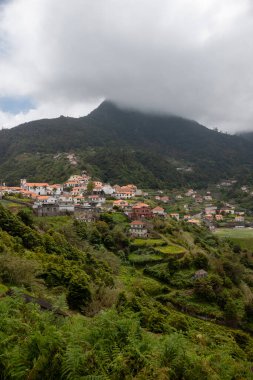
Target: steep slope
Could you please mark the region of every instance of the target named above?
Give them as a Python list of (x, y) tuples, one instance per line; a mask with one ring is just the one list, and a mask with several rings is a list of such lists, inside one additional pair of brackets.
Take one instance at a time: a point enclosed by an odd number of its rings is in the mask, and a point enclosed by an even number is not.
[[(150, 259), (158, 247), (151, 244), (153, 239), (144, 240), (144, 245), (136, 244), (136, 240), (129, 240), (127, 234), (129, 226), (122, 215), (111, 213), (102, 214), (98, 222), (87, 224), (75, 221), (69, 216), (44, 218), (43, 222), (23, 209), (16, 216), (0, 205), (0, 312), (1, 316), (0, 331), (1, 336), (0, 359), (1, 379), (39, 380), (44, 379), (88, 379), (139, 380), (148, 379), (195, 380), (204, 379), (208, 380), (239, 379), (252, 380), (253, 332), (252, 282), (253, 270), (252, 252), (239, 251), (229, 241), (221, 241), (205, 229), (173, 221), (161, 221), (155, 225), (158, 232), (167, 239), (172, 239), (185, 248), (185, 255), (180, 257), (172, 253), (162, 255), (163, 259), (152, 263)], [(201, 278), (194, 277), (201, 267), (206, 269), (206, 276)], [(133, 266), (133, 255), (138, 259)]]
[[(89, 115), (78, 119), (65, 117), (30, 122), (9, 130), (0, 131), (0, 178), (13, 182), (19, 177), (39, 178), (50, 180), (50, 174), (40, 169), (39, 173), (31, 163), (44, 161), (46, 154), (50, 163), (55, 180), (60, 180), (75, 170), (88, 169), (94, 175), (110, 181), (117, 182), (133, 181), (143, 186), (168, 187), (173, 185), (183, 185), (187, 183), (194, 185), (203, 185), (210, 181), (214, 182), (224, 177), (245, 175), (253, 168), (253, 153), (250, 143), (239, 137), (227, 135), (211, 130), (193, 121), (174, 116), (149, 114), (131, 110), (122, 109), (115, 105), (106, 101)], [(78, 158), (78, 167), (60, 165), (53, 155), (67, 152), (75, 152)], [(17, 169), (19, 159), (24, 163)]]
[(249, 131), (248, 132), (244, 132), (238, 133), (238, 137), (239, 136), (244, 139), (249, 141), (253, 142), (253, 132)]

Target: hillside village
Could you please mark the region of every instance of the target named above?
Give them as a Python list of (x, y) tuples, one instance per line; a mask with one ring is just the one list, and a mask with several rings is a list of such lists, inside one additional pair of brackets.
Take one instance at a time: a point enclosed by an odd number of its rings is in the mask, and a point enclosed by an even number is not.
[[(156, 190), (139, 190), (135, 184), (127, 184), (123, 186), (113, 185), (92, 179), (85, 171), (82, 174), (73, 175), (65, 182), (61, 184), (56, 184), (29, 182), (25, 179), (21, 179), (19, 187), (8, 186), (4, 183), (0, 188), (0, 197), (6, 199), (27, 204), (37, 216), (48, 216), (73, 215), (76, 219), (88, 222), (97, 221), (101, 212), (122, 212), (130, 221), (130, 235), (134, 237), (147, 237), (151, 220), (155, 218), (171, 218), (184, 221), (191, 224), (207, 226), (212, 232), (221, 227), (232, 228), (253, 227), (253, 219), (250, 211), (243, 209), (238, 205), (228, 203), (220, 200), (219, 195), (220, 190), (234, 185), (236, 181), (232, 180), (223, 181), (210, 191), (198, 191), (191, 189), (185, 189), (172, 191)], [(246, 194), (250, 191), (247, 186), (242, 186), (240, 190)]]

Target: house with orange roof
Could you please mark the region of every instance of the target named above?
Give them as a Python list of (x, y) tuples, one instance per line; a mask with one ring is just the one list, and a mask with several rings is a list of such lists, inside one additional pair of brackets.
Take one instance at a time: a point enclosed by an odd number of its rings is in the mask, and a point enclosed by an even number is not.
[(170, 215), (169, 213), (170, 217), (179, 221), (180, 217), (179, 213), (170, 213)]
[(195, 219), (191, 218), (193, 219), (189, 219), (187, 222), (191, 224), (200, 225), (200, 223), (201, 223), (199, 219)]
[(37, 195), (36, 198), (36, 202), (38, 202), (40, 204), (55, 204), (57, 203), (57, 199), (56, 198), (51, 196)]
[(77, 187), (73, 187), (70, 193), (71, 193), (71, 195), (75, 196), (80, 195), (84, 192), (84, 188), (79, 186)]
[(37, 194), (31, 191), (25, 190), (21, 190), (20, 193), (23, 197), (32, 198), (32, 199), (36, 199), (37, 195)]
[(71, 194), (67, 193), (63, 193), (59, 198), (59, 201), (65, 203), (73, 203), (73, 196)]
[(168, 203), (169, 201), (169, 197), (167, 196), (162, 196), (161, 198), (160, 196), (160, 201), (164, 203)]
[(130, 230), (129, 230), (131, 237), (135, 237), (146, 238), (148, 235), (148, 231), (146, 225), (143, 221), (136, 220), (132, 222), (131, 222), (130, 226)]
[(52, 196), (53, 195), (61, 195), (63, 191), (63, 185), (59, 184), (54, 184), (49, 186), (49, 190)]
[(24, 179), (22, 179), (21, 182), (21, 188), (24, 190), (28, 190), (28, 191), (36, 193), (38, 195), (47, 195), (49, 191), (49, 184), (47, 183), (28, 182)]
[(132, 211), (129, 213), (129, 217), (132, 219), (137, 219), (135, 220), (142, 219), (148, 219), (153, 218), (153, 214), (150, 206), (147, 204), (141, 202), (136, 204), (132, 207)]
[(72, 188), (76, 187), (79, 187), (79, 181), (74, 180), (70, 180), (64, 183), (64, 187), (67, 188), (74, 187)]
[(100, 181), (93, 181), (94, 188), (98, 187), (102, 188), (103, 187), (103, 183)]
[(6, 187), (6, 191), (4, 192), (16, 194), (21, 193), (22, 189), (21, 187)]
[(123, 200), (116, 200), (113, 202), (113, 206), (118, 207), (123, 209), (124, 208), (129, 206), (129, 203), (127, 201)]
[(134, 197), (137, 190), (137, 187), (134, 185), (130, 185), (132, 184), (125, 186), (121, 186), (115, 185), (114, 188), (115, 192), (113, 196), (118, 199), (130, 199)]
[(165, 216), (165, 212), (164, 208), (163, 208), (159, 206), (158, 206), (152, 209), (152, 211), (153, 215), (156, 216)]
[(75, 204), (80, 204), (84, 203), (85, 198), (84, 197), (83, 195), (78, 195), (73, 198)]

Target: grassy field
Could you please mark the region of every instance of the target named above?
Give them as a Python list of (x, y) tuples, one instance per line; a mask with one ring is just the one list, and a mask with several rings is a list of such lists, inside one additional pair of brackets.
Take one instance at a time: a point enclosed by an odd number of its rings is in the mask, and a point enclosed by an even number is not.
[(27, 207), (26, 205), (18, 204), (13, 202), (9, 200), (5, 200), (4, 199), (0, 200), (0, 202), (3, 206), (7, 208), (14, 213), (16, 213), (20, 210)]
[(62, 227), (67, 225), (72, 224), (73, 220), (70, 216), (53, 216), (51, 217), (34, 217), (35, 223), (39, 226), (45, 228), (45, 227), (50, 228), (57, 230)]
[(167, 254), (178, 254), (186, 252), (184, 251), (186, 250), (182, 247), (173, 245), (165, 245), (167, 246), (160, 247), (156, 247), (156, 250), (162, 253)]
[(234, 243), (239, 244), (241, 248), (251, 250), (253, 250), (253, 229), (249, 228), (227, 229), (229, 228), (220, 228), (215, 231), (216, 235), (222, 238), (227, 238), (231, 239)]
[(135, 239), (133, 242), (133, 243), (135, 246), (144, 247), (148, 247), (146, 246), (152, 247), (165, 245), (167, 243), (164, 240), (160, 239)]
[(133, 253), (129, 255), (129, 261), (133, 263), (139, 263), (152, 262), (159, 261), (164, 258), (161, 255), (157, 254), (146, 254), (144, 255), (136, 254)]
[(149, 247), (155, 249), (155, 251), (159, 252), (163, 254), (180, 254), (185, 252), (185, 248), (175, 245), (167, 244), (167, 242), (162, 239), (136, 239), (133, 241), (133, 245), (137, 247)]

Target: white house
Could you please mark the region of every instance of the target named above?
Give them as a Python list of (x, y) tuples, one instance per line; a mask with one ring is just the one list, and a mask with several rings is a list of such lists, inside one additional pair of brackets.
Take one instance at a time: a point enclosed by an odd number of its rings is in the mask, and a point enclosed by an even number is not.
[(110, 185), (109, 184), (105, 184), (104, 186), (103, 184), (102, 191), (103, 191), (105, 195), (111, 195), (115, 192), (114, 188)]
[(165, 216), (165, 212), (164, 208), (158, 206), (153, 209), (152, 210), (153, 215), (156, 216)]
[(102, 195), (90, 195), (89, 197), (88, 195), (88, 200), (89, 202), (98, 203), (105, 203), (106, 200), (105, 199)]
[(21, 188), (37, 194), (38, 195), (47, 195), (49, 191), (50, 193), (50, 188), (48, 183), (29, 183), (24, 179), (22, 179), (21, 182)]
[(133, 221), (130, 225), (130, 235), (133, 237), (139, 237), (146, 238), (148, 234), (148, 232), (145, 223), (144, 223), (140, 221)]

